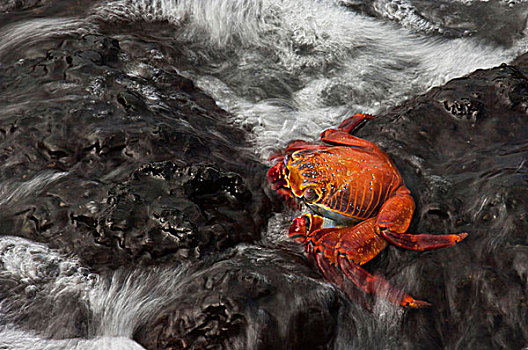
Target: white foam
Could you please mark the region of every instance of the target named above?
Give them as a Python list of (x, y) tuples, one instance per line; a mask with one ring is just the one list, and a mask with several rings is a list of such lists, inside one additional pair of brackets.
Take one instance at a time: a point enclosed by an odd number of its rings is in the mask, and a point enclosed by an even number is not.
[(126, 337), (96, 337), (92, 339), (47, 339), (29, 331), (17, 329), (13, 326), (4, 326), (0, 328), (0, 348), (7, 350), (26, 350), (30, 349), (49, 350), (69, 350), (73, 349), (80, 350), (139, 350), (146, 349), (136, 342)]
[(410, 29), (427, 33), (443, 32), (443, 28), (440, 26), (428, 20), (422, 16), (420, 14), (410, 0), (375, 0), (372, 5), (374, 10), (380, 15), (396, 22)]
[(182, 276), (184, 267), (156, 268), (149, 270), (120, 271), (112, 272), (109, 278), (103, 278), (88, 271), (75, 257), (67, 256), (42, 244), (18, 237), (2, 236), (0, 240), (0, 275), (5, 279), (16, 281), (17, 286), (26, 286), (23, 290), (27, 293), (19, 295), (16, 300), (4, 299), (0, 301), (0, 317), (8, 319), (21, 311), (27, 313), (42, 306), (53, 308), (49, 320), (42, 320), (42, 324), (51, 329), (54, 323), (67, 323), (80, 311), (71, 307), (77, 305), (86, 305), (89, 311), (85, 322), (90, 325), (89, 330), (90, 339), (86, 339), (82, 334), (75, 338), (64, 340), (51, 340), (46, 337), (47, 329), (23, 330), (11, 324), (4, 324), (0, 329), (0, 349), (28, 349), (32, 348), (47, 349), (143, 349), (132, 338), (137, 328), (159, 312), (175, 293), (184, 293), (185, 280)]
[(179, 293), (184, 293), (185, 283), (185, 269), (182, 265), (169, 268), (158, 267), (149, 270), (119, 271), (114, 272), (111, 278), (105, 281), (101, 280), (99, 284), (89, 292), (89, 303), (93, 313), (95, 331), (96, 335), (115, 337), (120, 336), (131, 337), (138, 326), (157, 315), (165, 306), (170, 299)]
[[(33, 195), (47, 185), (50, 184), (67, 175), (67, 172), (60, 172), (45, 170), (36, 175), (32, 178), (26, 181), (5, 181), (0, 184), (0, 207), (19, 201), (28, 196)], [(7, 166), (10, 164), (3, 164)]]
[(0, 58), (6, 53), (12, 53), (17, 50), (30, 48), (37, 43), (47, 40), (51, 37), (67, 35), (72, 33), (85, 34), (92, 30), (94, 26), (80, 19), (70, 18), (37, 18), (20, 22), (4, 27), (0, 32)]
[(94, 10), (97, 16), (111, 20), (128, 20), (167, 21), (175, 27), (174, 38), (183, 45), (191, 63), (198, 57), (206, 57), (184, 72), (223, 107), (235, 115), (236, 123), (253, 125), (256, 151), (263, 160), (275, 149), (293, 139), (302, 138), (314, 139), (326, 127), (339, 123), (347, 112), (368, 112), (373, 113), (396, 104), (409, 97), (423, 92), (452, 78), (466, 74), (476, 69), (495, 66), (514, 58), (518, 51), (514, 48), (508, 50), (481, 45), (472, 38), (449, 39), (420, 37), (403, 28), (352, 12), (334, 1), (254, 0), (183, 0), (179, 1), (157, 0), (135, 2), (119, 0), (102, 4)]

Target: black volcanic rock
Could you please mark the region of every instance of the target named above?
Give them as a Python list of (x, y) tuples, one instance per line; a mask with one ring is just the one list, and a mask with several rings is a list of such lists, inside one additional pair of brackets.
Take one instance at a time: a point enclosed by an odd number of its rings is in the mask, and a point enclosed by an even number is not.
[(410, 313), (403, 327), (407, 330), (402, 337), (402, 347), (414, 348), (413, 343), (425, 348), (452, 348), (462, 343), (466, 347), (519, 348), (526, 344), (528, 336), (519, 330), (523, 325), (518, 322), (528, 319), (526, 282), (528, 251), (528, 223), (526, 212), (528, 205), (528, 84), (526, 56), (522, 56), (513, 64), (475, 72), (464, 77), (453, 80), (405, 103), (366, 125), (357, 134), (377, 143), (394, 159), (415, 199), (417, 206), (410, 233), (427, 233), (468, 232), (470, 237), (456, 247), (425, 253), (414, 253), (390, 247), (384, 258), (376, 262), (376, 272), (386, 276), (396, 269), (409, 269), (416, 274), (402, 274), (400, 283), (415, 285), (418, 278), (420, 288), (411, 289), (414, 296), (424, 298), (434, 304), (430, 310)]
[(0, 123), (0, 180), (12, 194), (2, 200), (4, 207), (0, 215), (0, 232), (5, 235), (18, 235), (75, 253), (91, 268), (104, 269), (140, 262), (147, 263), (186, 259), (243, 242), (257, 241), (271, 208), (265, 189), (265, 167), (254, 160), (248, 152), (245, 132), (228, 124), (227, 114), (188, 80), (174, 73), (131, 60), (127, 53), (120, 49), (118, 41), (101, 36), (88, 36), (66, 38), (42, 57), (24, 60), (0, 67), (2, 94), (0, 104), (4, 110)]
[[(118, 246), (130, 256), (140, 259), (165, 260), (167, 256), (177, 255), (186, 258), (191, 256), (196, 258), (208, 251), (221, 251), (225, 248), (241, 242), (253, 242), (260, 234), (261, 223), (254, 220), (257, 210), (250, 191), (245, 184), (240, 175), (221, 171), (213, 167), (194, 166), (182, 167), (170, 162), (146, 164), (132, 174), (130, 178), (109, 190), (106, 202), (108, 206), (93, 227), (97, 243), (110, 247)], [(86, 214), (73, 219), (86, 222), (90, 215)]]
[(332, 346), (336, 325), (341, 304), (335, 292), (329, 285), (319, 283), (312, 278), (315, 274), (309, 267), (277, 249), (245, 246), (241, 246), (216, 261), (208, 261), (184, 279), (185, 291), (173, 299), (156, 318), (152, 324), (138, 330), (134, 337), (140, 343), (150, 349), (216, 348), (231, 349), (269, 349), (328, 348)]
[[(172, 302), (150, 327), (137, 331), (136, 340), (150, 348), (188, 348), (208, 346), (222, 348), (367, 348), (389, 343), (398, 348), (450, 348), (462, 343), (470, 347), (521, 348), (528, 338), (521, 330), (528, 315), (526, 303), (527, 243), (528, 222), (525, 213), (528, 202), (527, 135), (528, 79), (523, 72), (524, 66), (505, 65), (487, 70), (480, 70), (415, 98), (365, 124), (357, 135), (376, 142), (394, 159), (418, 205), (409, 233), (469, 232), (469, 237), (456, 247), (430, 252), (412, 252), (391, 246), (365, 267), (370, 271), (386, 277), (418, 298), (428, 300), (433, 306), (429, 309), (409, 311), (392, 330), (383, 319), (385, 311), (351, 308), (342, 293), (337, 300), (314, 297), (307, 277), (318, 272), (307, 267), (300, 252), (292, 252), (298, 261), (280, 253), (266, 253), (275, 258), (264, 262), (250, 257), (263, 252), (250, 249), (243, 254), (238, 251), (228, 259), (203, 266), (201, 278), (216, 281), (208, 283), (193, 278), (188, 287), (191, 293)], [(295, 302), (287, 301), (288, 311), (282, 310), (276, 301), (287, 300), (304, 300), (318, 311), (314, 315), (302, 308), (297, 309), (301, 317), (294, 317)], [(285, 325), (294, 320), (302, 320), (298, 329), (285, 337), (279, 328), (292, 330)], [(284, 282), (285, 266), (293, 264), (294, 281)], [(247, 339), (250, 330), (258, 335), (252, 342)], [(253, 276), (249, 285), (242, 282), (247, 274)], [(267, 314), (264, 324), (254, 315)]]
[[(370, 271), (384, 276), (416, 297), (432, 302), (432, 309), (411, 311), (392, 323), (383, 318), (399, 309), (367, 312), (329, 285), (293, 245), (273, 246), (260, 238), (275, 203), (267, 197), (266, 168), (250, 155), (246, 132), (230, 124), (228, 115), (188, 79), (121, 49), (118, 41), (101, 35), (61, 37), (39, 56), (35, 47), (26, 58), (0, 65), (0, 233), (47, 244), (38, 252), (26, 240), (28, 254), (38, 263), (40, 255), (59, 252), (80, 257), (80, 280), (91, 292), (96, 284), (85, 270), (96, 272), (99, 278), (117, 284), (114, 289), (131, 285), (114, 278), (120, 272), (153, 268), (177, 269), (189, 265), (189, 273), (181, 281), (184, 292), (162, 301), (163, 310), (139, 321), (132, 337), (147, 348), (367, 348), (380, 347), (415, 348), (522, 348), (526, 343), (528, 249), (527, 136), (528, 81), (525, 55), (513, 64), (475, 72), (411, 100), (366, 124), (356, 135), (376, 142), (394, 159), (418, 205), (410, 233), (469, 232), (469, 237), (457, 247), (422, 254), (390, 247), (365, 267)], [(73, 292), (63, 299), (54, 297), (53, 281), (61, 273), (49, 268), (33, 281), (17, 280), (15, 276), (0, 274), (0, 295), (12, 304), (9, 311), (24, 310), (10, 320), (18, 326), (57, 338), (94, 337), (87, 325), (95, 319), (93, 308)], [(160, 278), (155, 284), (162, 289), (171, 283)], [(52, 330), (45, 327), (53, 317), (59, 319)], [(80, 324), (65, 328), (69, 318)], [(14, 249), (8, 241), (3, 251)], [(37, 289), (40, 282), (49, 288)]]

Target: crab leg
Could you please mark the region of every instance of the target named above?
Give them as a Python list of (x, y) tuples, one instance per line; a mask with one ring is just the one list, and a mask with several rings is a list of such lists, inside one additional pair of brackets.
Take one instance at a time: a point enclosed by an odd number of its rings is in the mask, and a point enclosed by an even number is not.
[(332, 264), (321, 254), (315, 252), (315, 245), (314, 240), (321, 236), (318, 232), (320, 232), (323, 221), (322, 217), (308, 213), (299, 218), (294, 219), (288, 234), (293, 239), (299, 243), (305, 244), (305, 250), (309, 263), (319, 268), (327, 280), (333, 283), (343, 290), (351, 300), (355, 300), (362, 304), (366, 309), (370, 309), (364, 296), (343, 274), (336, 266)]
[(382, 231), (383, 237), (393, 244), (402, 248), (418, 251), (423, 251), (444, 248), (452, 246), (458, 243), (467, 237), (468, 233), (448, 234), (406, 234), (396, 233), (389, 230)]
[[(290, 236), (298, 238), (302, 236), (306, 244), (306, 252), (312, 262), (314, 257), (317, 265), (327, 279), (341, 288), (350, 296), (357, 294), (347, 285), (347, 279), (358, 287), (366, 293), (383, 296), (393, 303), (408, 307), (420, 307), (429, 306), (427, 302), (416, 300), (402, 290), (393, 286), (382, 277), (370, 274), (358, 265), (365, 263), (373, 258), (387, 246), (387, 242), (379, 235), (375, 233), (376, 223), (375, 218), (364, 221), (352, 227), (321, 228), (322, 219), (315, 215), (307, 214), (302, 217), (294, 220), (294, 223), (290, 229)], [(347, 278), (345, 280), (337, 267), (338, 265)], [(302, 230), (306, 230), (306, 235), (302, 235)]]
[(337, 128), (347, 133), (350, 133), (354, 131), (359, 125), (362, 122), (367, 119), (374, 119), (375, 117), (371, 115), (362, 113), (357, 113), (352, 116), (344, 120)]
[(329, 148), (330, 146), (318, 144), (311, 143), (303, 140), (295, 140), (290, 142), (283, 152), (274, 153), (267, 159), (270, 160), (283, 161), (286, 156), (291, 154), (299, 150), (324, 150)]
[(389, 300), (391, 303), (400, 305), (406, 307), (418, 308), (430, 306), (430, 303), (415, 299), (404, 291), (392, 285), (382, 277), (370, 274), (365, 270), (342, 256), (339, 256), (339, 265), (347, 277), (357, 286), (366, 293), (382, 296)]
[[(377, 255), (387, 246), (387, 242), (379, 235), (375, 234), (376, 222), (375, 217), (360, 223), (353, 227), (346, 227), (339, 230), (345, 231), (340, 237), (334, 247), (334, 255), (337, 264), (351, 282), (366, 293), (384, 297), (394, 304), (415, 308), (429, 306), (430, 304), (424, 301), (416, 300), (401, 289), (393, 286), (381, 276), (373, 275), (368, 272), (360, 266), (373, 258)], [(323, 238), (321, 244), (328, 244)]]
[(296, 151), (299, 150), (303, 150), (307, 149), (314, 150), (322, 150), (327, 149), (330, 147), (324, 145), (311, 143), (303, 140), (296, 140), (289, 143), (285, 150), (285, 154), (291, 154)]
[[(302, 140), (295, 140), (291, 141), (282, 153), (275, 153), (270, 156), (268, 160), (275, 160), (282, 161), (285, 157), (285, 155), (289, 155), (298, 150), (310, 149), (313, 150), (323, 150), (328, 148), (328, 146), (312, 143)], [(371, 115), (362, 113), (358, 113), (346, 119), (338, 126), (338, 130), (331, 129), (327, 130), (342, 132), (348, 134), (352, 132), (365, 120), (376, 118)], [(359, 139), (360, 138), (353, 137), (354, 140), (360, 140), (365, 142), (364, 144), (370, 149), (374, 145), (367, 141)], [(355, 145), (359, 147), (365, 147), (360, 145)], [(342, 143), (345, 145), (350, 145), (347, 143)], [(339, 141), (335, 143), (341, 144)]]
[(313, 255), (316, 260), (316, 264), (319, 269), (324, 275), (325, 279), (329, 281), (341, 289), (350, 299), (355, 301), (361, 304), (366, 310), (371, 310), (371, 307), (368, 302), (366, 298), (364, 293), (349, 279), (334, 265), (332, 264), (320, 254), (314, 254)]
[(468, 233), (448, 234), (405, 234), (410, 224), (415, 207), (415, 205), (409, 191), (405, 186), (401, 186), (382, 206), (376, 220), (377, 227), (381, 235), (389, 242), (399, 247), (412, 250), (421, 251), (443, 248), (452, 246), (466, 238)]
[(380, 154), (387, 157), (375, 144), (371, 142), (364, 139), (359, 138), (348, 133), (344, 131), (336, 129), (327, 129), (321, 133), (321, 139), (323, 142), (335, 145), (351, 146), (366, 149)]

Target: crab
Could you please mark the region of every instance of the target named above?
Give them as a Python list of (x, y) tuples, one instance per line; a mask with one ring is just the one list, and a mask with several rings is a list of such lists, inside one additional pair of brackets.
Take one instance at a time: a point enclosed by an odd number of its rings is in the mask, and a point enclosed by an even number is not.
[[(371, 274), (361, 266), (377, 256), (389, 243), (401, 248), (419, 251), (423, 251), (453, 246), (467, 237), (468, 233), (444, 234), (407, 234), (415, 208), (415, 203), (398, 170), (387, 154), (374, 144), (350, 134), (364, 121), (375, 117), (367, 114), (359, 113), (346, 119), (335, 129), (324, 130), (320, 137), (322, 143), (311, 143), (300, 140), (292, 141), (282, 153), (270, 157), (278, 162), (269, 169), (267, 176), (273, 190), (294, 207), (298, 201), (304, 202), (311, 211), (293, 220), (288, 233), (291, 238), (305, 246), (305, 252), (311, 262), (318, 266), (326, 279), (340, 287), (349, 295), (353, 294), (349, 281), (366, 293), (386, 298), (392, 303), (406, 307), (417, 308), (431, 306), (428, 302), (415, 299), (400, 288), (393, 286), (381, 276)], [(338, 224), (333, 227), (323, 227), (326, 217)]]

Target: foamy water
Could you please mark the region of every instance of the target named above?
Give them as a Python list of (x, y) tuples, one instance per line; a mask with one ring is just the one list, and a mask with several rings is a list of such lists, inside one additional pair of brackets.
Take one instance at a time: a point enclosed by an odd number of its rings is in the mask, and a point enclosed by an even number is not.
[[(500, 47), (473, 37), (446, 38), (441, 36), (445, 28), (421, 16), (410, 1), (373, 1), (373, 7), (381, 17), (375, 18), (354, 12), (342, 4), (354, 1), (240, 0), (146, 0), (142, 1), (121, 0), (95, 3), (86, 18), (62, 18), (33, 20), (7, 26), (0, 31), (0, 57), (63, 34), (97, 32), (100, 24), (131, 23), (137, 22), (162, 23), (173, 32), (173, 44), (179, 46), (184, 56), (177, 59), (183, 65), (174, 67), (213, 97), (218, 105), (232, 113), (234, 123), (252, 128), (252, 139), (256, 156), (264, 162), (273, 151), (294, 139), (314, 140), (323, 129), (337, 124), (349, 114), (359, 112), (378, 113), (437, 85), (480, 68), (488, 68), (510, 61), (527, 49), (525, 35), (517, 37), (512, 47)], [(17, 300), (7, 298), (0, 303), (0, 313), (5, 319), (0, 328), (0, 346), (9, 349), (143, 349), (132, 338), (134, 331), (155, 316), (166, 303), (184, 292), (185, 281), (191, 277), (185, 267), (117, 272), (102, 276), (89, 273), (76, 258), (33, 241), (8, 236), (0, 238), (0, 273), (24, 288)], [(339, 327), (335, 347), (346, 349), (352, 338), (357, 349), (384, 344), (389, 347), (402, 322), (403, 310), (378, 300), (371, 315), (357, 313), (355, 333)], [(45, 171), (30, 179), (0, 183), (0, 209), (39, 192), (41, 188), (69, 175), (64, 172)], [(40, 308), (40, 302), (59, 314), (57, 324), (42, 325), (40, 334), (15, 325), (20, 310)], [(85, 307), (89, 324), (84, 337), (68, 339), (68, 326), (76, 315), (62, 304), (66, 299)], [(284, 232), (294, 214), (289, 217), (283, 213), (272, 218), (262, 242), (266, 244), (280, 244), (290, 241)], [(403, 269), (397, 277), (402, 288), (416, 282), (417, 271)], [(143, 91), (153, 106), (158, 102), (155, 92)], [(515, 6), (527, 1), (501, 1), (506, 6)], [(526, 264), (518, 260), (519, 271), (526, 271)], [(343, 324), (353, 321), (341, 315)], [(131, 65), (130, 75), (139, 74)], [(159, 56), (171, 63), (174, 58)], [(475, 206), (487, 205), (484, 200)]]
[[(166, 21), (175, 28), (174, 39), (185, 48), (189, 61), (196, 57), (207, 57), (208, 61), (182, 71), (194, 80), (200, 87), (215, 98), (219, 105), (234, 114), (237, 123), (253, 125), (256, 151), (264, 161), (273, 150), (291, 140), (299, 138), (313, 139), (325, 128), (339, 123), (347, 113), (364, 112), (375, 113), (395, 105), (405, 99), (477, 69), (495, 66), (513, 59), (525, 48), (524, 39), (509, 49), (494, 47), (470, 38), (447, 39), (439, 37), (423, 37), (408, 29), (423, 27), (427, 32), (436, 30), (435, 26), (414, 15), (410, 4), (402, 2), (397, 6), (393, 3), (376, 1), (379, 11), (399, 22), (404, 26), (388, 24), (377, 19), (357, 14), (333, 1), (238, 0), (182, 1), (163, 0), (135, 2), (122, 0), (105, 3), (94, 10), (97, 16), (114, 20)], [(399, 10), (391, 15), (390, 10), (396, 6)]]

